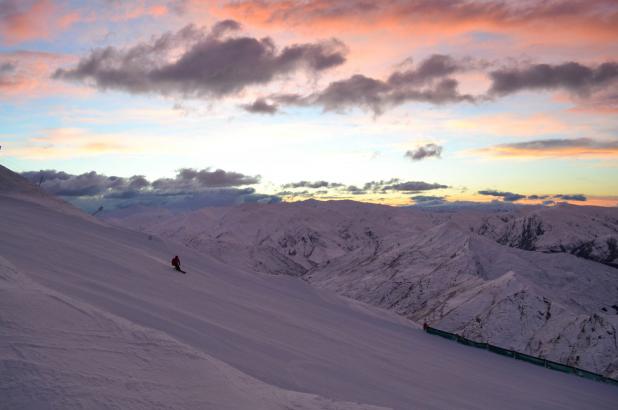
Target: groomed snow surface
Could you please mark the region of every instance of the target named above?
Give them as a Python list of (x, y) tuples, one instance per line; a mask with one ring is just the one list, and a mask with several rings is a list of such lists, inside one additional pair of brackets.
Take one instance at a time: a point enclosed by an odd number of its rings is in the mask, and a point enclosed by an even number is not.
[[(411, 322), (389, 312), (316, 289), (296, 277), (250, 274), (183, 246), (140, 233), (106, 225), (44, 201), (0, 193), (0, 409), (484, 409), (614, 409), (618, 400), (617, 387), (555, 372), (427, 335)], [(180, 253), (187, 276), (171, 270), (169, 258)]]

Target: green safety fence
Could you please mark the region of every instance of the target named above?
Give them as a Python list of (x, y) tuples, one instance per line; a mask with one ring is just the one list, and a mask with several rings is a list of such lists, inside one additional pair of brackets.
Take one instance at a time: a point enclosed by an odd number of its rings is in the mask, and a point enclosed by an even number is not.
[(618, 380), (606, 377), (602, 375), (571, 366), (526, 354), (492, 345), (488, 343), (475, 341), (471, 340), (459, 335), (434, 328), (424, 325), (424, 330), (430, 334), (439, 336), (447, 339), (456, 341), (461, 344), (468, 346), (484, 349), (502, 355), (520, 360), (554, 370), (572, 374), (592, 380), (604, 382), (618, 386)]
[(517, 352), (515, 356), (516, 359), (528, 362), (534, 364), (542, 366), (546, 366), (545, 365), (546, 360), (541, 358), (522, 353), (518, 352)]

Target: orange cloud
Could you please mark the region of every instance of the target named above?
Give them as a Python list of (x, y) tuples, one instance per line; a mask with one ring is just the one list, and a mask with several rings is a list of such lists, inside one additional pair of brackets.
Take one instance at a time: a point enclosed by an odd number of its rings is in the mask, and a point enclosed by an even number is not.
[(540, 140), (497, 145), (472, 151), (477, 155), (502, 158), (518, 158), (527, 159), (550, 158), (564, 158), (613, 159), (618, 158), (618, 140), (611, 140), (605, 141), (586, 138), (581, 138), (577, 139), (556, 139)]
[(140, 151), (139, 145), (126, 142), (131, 141), (126, 135), (108, 134), (94, 134), (85, 129), (71, 128), (59, 128), (46, 131), (44, 135), (33, 137), (24, 143), (5, 143), (6, 148), (6, 154), (14, 157), (32, 159), (59, 159), (122, 153)]
[(67, 28), (79, 20), (80, 16), (77, 12), (73, 12), (66, 14), (62, 14), (52, 0), (35, 0), (30, 2), (14, 0), (9, 0), (0, 4), (0, 39), (7, 44), (14, 44), (29, 40), (48, 37), (56, 31), (63, 30)]
[(169, 137), (159, 135), (127, 133), (120, 132), (116, 133), (101, 133), (82, 128), (67, 128), (44, 129), (41, 133), (24, 139), (6, 135), (3, 140), (0, 134), (0, 143), (4, 155), (21, 159), (43, 160), (52, 159), (66, 159), (104, 155), (119, 155), (135, 153), (146, 154), (167, 154), (178, 151), (179, 154), (186, 153), (185, 148), (181, 146), (170, 148)]
[(537, 114), (529, 116), (517, 116), (509, 114), (497, 114), (489, 115), (479, 116), (457, 120), (451, 120), (447, 121), (447, 127), (459, 132), (466, 131), (477, 134), (483, 133), (500, 136), (511, 136), (515, 137), (524, 136), (536, 136), (546, 134), (566, 133), (573, 130), (572, 127), (558, 119), (546, 114)]

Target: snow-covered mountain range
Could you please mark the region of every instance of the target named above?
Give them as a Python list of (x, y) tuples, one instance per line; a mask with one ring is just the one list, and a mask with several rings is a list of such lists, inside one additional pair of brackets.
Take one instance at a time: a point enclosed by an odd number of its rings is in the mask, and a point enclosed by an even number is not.
[[(426, 215), (408, 227), (406, 210), (351, 203), (337, 204), (327, 213), (320, 203), (306, 203), (306, 218), (285, 232), (274, 234), (297, 219), (298, 205), (284, 204), (280, 207), (204, 210), (211, 218), (208, 226), (220, 228), (213, 238), (193, 243), (215, 252), (226, 248), (220, 242), (236, 243), (239, 254), (232, 249), (216, 255), (186, 247), (176, 241), (105, 223), (45, 194), (0, 165), (0, 181), (12, 180), (0, 189), (0, 409), (141, 409), (284, 410), (485, 409), (613, 409), (618, 399), (618, 390), (613, 386), (549, 370), (428, 335), (419, 326), (389, 310), (344, 297), (290, 275), (261, 274), (246, 267), (291, 266), (304, 278), (318, 272), (315, 267), (333, 265), (365, 249), (377, 249), (376, 261), (382, 258), (382, 249), (422, 244), (403, 240), (413, 234), (417, 239), (440, 226)], [(187, 228), (174, 231), (179, 239), (188, 228), (197, 232), (205, 226), (188, 225), (194, 215), (174, 216), (142, 211), (131, 220), (155, 221), (160, 229), (182, 217)], [(180, 254), (187, 275), (178, 274), (168, 265), (172, 255)], [(362, 224), (349, 226), (340, 209), (364, 220)], [(400, 224), (402, 240), (390, 234), (390, 223)], [(264, 215), (261, 223), (248, 223), (257, 215)], [(488, 271), (477, 281), (497, 275)], [(315, 225), (313, 218), (321, 215), (322, 225)], [(374, 219), (376, 208), (385, 219)], [(327, 233), (336, 237), (320, 239)], [(261, 243), (270, 253), (255, 245)], [(318, 286), (320, 277), (311, 279)]]
[(307, 201), (297, 203), (241, 206), (226, 208), (208, 208), (188, 213), (176, 214), (163, 210), (108, 214), (108, 220), (181, 242), (227, 264), (249, 271), (299, 276), (319, 288), (333, 290), (342, 295), (393, 311), (419, 323), (426, 322), (438, 328), (459, 333), (469, 338), (540, 356), (618, 378), (618, 278), (616, 242), (618, 238), (618, 209), (564, 205), (552, 207), (481, 207), (435, 211), (421, 208), (399, 208), (346, 201)]
[(552, 253), (570, 253), (583, 258), (603, 263), (618, 268), (618, 208), (610, 208), (578, 206), (564, 204), (557, 207), (545, 207), (535, 208), (521, 214), (495, 215), (484, 218), (482, 223), (475, 229), (478, 233), (489, 237), (501, 244), (522, 249)]

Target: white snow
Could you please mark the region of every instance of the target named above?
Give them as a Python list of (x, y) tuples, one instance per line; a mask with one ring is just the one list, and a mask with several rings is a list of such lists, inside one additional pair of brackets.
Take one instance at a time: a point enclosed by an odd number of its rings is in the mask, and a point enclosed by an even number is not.
[(481, 222), (475, 228), (478, 232), (506, 245), (523, 249), (555, 253), (571, 253), (581, 257), (612, 265), (618, 268), (618, 208), (606, 207), (578, 206), (565, 204), (553, 207), (534, 207), (523, 212), (506, 215), (495, 216), (485, 216)]
[[(420, 323), (426, 321), (438, 328), (459, 333), (478, 341), (483, 341), (618, 378), (618, 269), (569, 254), (568, 248), (550, 253), (520, 250), (518, 245), (533, 243), (587, 243), (595, 230), (605, 239), (618, 224), (618, 209), (564, 206), (549, 208), (515, 206), (512, 210), (475, 208), (453, 212), (436, 212), (415, 208), (404, 209), (345, 201), (322, 202), (308, 201), (303, 203), (260, 205), (207, 209), (176, 215), (163, 210), (116, 217), (113, 221), (182, 242), (229, 265), (248, 271), (299, 276), (315, 286), (394, 311)], [(519, 240), (506, 247), (496, 232), (510, 226), (517, 227), (507, 231)], [(604, 257), (612, 261), (611, 252)]]
[[(616, 387), (548, 370), (428, 335), (412, 323), (393, 313), (341, 297), (329, 291), (317, 289), (296, 277), (264, 275), (247, 272), (177, 243), (122, 228), (108, 226), (48, 205), (0, 194), (0, 409), (172, 409), (373, 409), (377, 407), (397, 409), (613, 409), (618, 399)], [(182, 275), (170, 269), (169, 258), (178, 253), (188, 274)]]
[(378, 407), (336, 402), (313, 395), (289, 391), (263, 383), (204, 353), (174, 339), (162, 332), (141, 326), (39, 285), (20, 274), (4, 259), (0, 259), (0, 306), (2, 313), (0, 333), (0, 380), (1, 396), (0, 409), (71, 409), (76, 408), (161, 409), (166, 408), (183, 409), (196, 408), (230, 409), (290, 409), (317, 410), (321, 409), (378, 410)]

